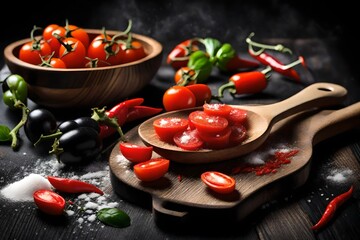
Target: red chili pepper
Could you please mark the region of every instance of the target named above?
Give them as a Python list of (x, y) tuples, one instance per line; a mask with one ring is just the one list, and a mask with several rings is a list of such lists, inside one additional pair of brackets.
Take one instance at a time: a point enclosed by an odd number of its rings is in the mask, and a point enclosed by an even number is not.
[(183, 67), (187, 66), (190, 54), (195, 51), (199, 49), (198, 46), (198, 41), (195, 39), (188, 39), (175, 46), (172, 51), (168, 54), (167, 59), (167, 64), (171, 65), (174, 69), (175, 70), (177, 70)]
[(337, 196), (332, 200), (330, 202), (327, 206), (325, 211), (320, 219), (316, 224), (311, 227), (312, 230), (317, 230), (323, 227), (332, 219), (334, 215), (336, 210), (346, 201), (352, 196), (353, 190), (353, 186), (351, 186), (349, 190)]
[(242, 58), (240, 56), (236, 55), (235, 56), (235, 57), (231, 59), (227, 62), (226, 67), (227, 71), (235, 71), (241, 69), (251, 69), (256, 68), (260, 66), (260, 63)]
[(129, 109), (135, 106), (142, 104), (144, 100), (143, 98), (133, 98), (135, 99), (126, 100), (116, 105), (109, 110), (108, 111), (103, 108), (102, 109), (94, 108), (92, 118), (99, 122), (100, 130), (99, 136), (103, 139), (109, 137), (117, 131), (120, 135), (120, 136), (124, 141), (124, 135), (120, 127), (126, 122)]
[[(279, 73), (286, 77), (294, 80), (300, 83), (301, 79), (297, 71), (293, 67), (301, 63), (306, 68), (306, 64), (304, 58), (301, 56), (295, 61), (289, 64), (285, 65), (278, 59), (273, 56), (265, 51), (265, 49), (271, 49), (276, 51), (285, 52), (287, 51), (291, 53), (291, 50), (282, 46), (280, 44), (275, 46), (262, 44), (261, 43), (257, 43), (251, 40), (252, 34), (245, 40), (248, 44), (248, 51), (250, 55), (261, 63), (265, 65), (270, 66), (274, 71)], [(260, 50), (256, 51), (253, 48), (253, 46), (260, 47)]]
[(126, 122), (136, 121), (137, 120), (142, 118), (149, 117), (155, 115), (159, 113), (164, 110), (162, 108), (158, 108), (146, 106), (138, 105), (140, 106), (136, 106), (129, 108), (128, 113), (126, 118)]
[(270, 76), (269, 72), (271, 71), (271, 67), (266, 67), (263, 71), (241, 72), (233, 75), (229, 78), (229, 82), (220, 86), (218, 89), (218, 98), (222, 98), (225, 90), (228, 89), (231, 94), (251, 94), (258, 93), (264, 90), (267, 85), (267, 81)]
[(75, 179), (61, 178), (60, 177), (48, 176), (47, 178), (54, 188), (58, 190), (59, 191), (69, 193), (85, 193), (94, 192), (99, 194), (103, 196), (104, 192), (94, 185), (86, 182)]

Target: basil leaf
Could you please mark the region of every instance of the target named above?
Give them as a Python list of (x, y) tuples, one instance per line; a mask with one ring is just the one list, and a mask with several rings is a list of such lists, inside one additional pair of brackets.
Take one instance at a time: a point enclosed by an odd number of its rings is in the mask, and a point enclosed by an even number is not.
[(115, 227), (122, 228), (130, 226), (131, 221), (129, 216), (126, 213), (119, 209), (115, 208), (103, 208), (97, 212), (97, 218), (102, 222), (108, 225)]
[(4, 125), (0, 125), (0, 142), (4, 142), (11, 141), (12, 139), (11, 135), (9, 134), (11, 130), (6, 126)]

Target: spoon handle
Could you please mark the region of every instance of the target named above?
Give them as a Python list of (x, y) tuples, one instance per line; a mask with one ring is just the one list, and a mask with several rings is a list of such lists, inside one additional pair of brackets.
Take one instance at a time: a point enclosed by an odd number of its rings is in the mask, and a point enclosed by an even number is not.
[(313, 139), (313, 146), (320, 142), (331, 137), (343, 132), (347, 131), (355, 127), (360, 127), (360, 102), (358, 102), (338, 110), (324, 110), (313, 116), (309, 121), (311, 121), (311, 124), (308, 124), (309, 132), (313, 132), (315, 135)]
[(334, 105), (340, 104), (345, 98), (347, 94), (347, 90), (343, 87), (339, 85), (331, 83), (321, 82), (312, 84), (296, 94), (282, 101), (273, 104), (265, 105), (260, 107), (263, 115), (265, 115), (272, 124), (276, 123), (280, 120), (299, 112), (315, 108)]

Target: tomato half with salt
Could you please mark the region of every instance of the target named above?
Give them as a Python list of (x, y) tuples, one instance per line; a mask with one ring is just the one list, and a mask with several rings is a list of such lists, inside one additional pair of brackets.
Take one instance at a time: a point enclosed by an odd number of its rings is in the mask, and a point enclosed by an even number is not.
[(229, 105), (221, 103), (204, 103), (203, 106), (204, 112), (210, 115), (213, 115), (225, 117), (229, 116), (230, 113), (232, 109), (233, 108)]
[(167, 173), (169, 168), (170, 162), (168, 159), (162, 158), (153, 158), (149, 160), (144, 162), (138, 163), (133, 167), (134, 172), (137, 178), (143, 181), (154, 181), (162, 177)]
[(218, 133), (209, 133), (199, 132), (199, 137), (204, 141), (204, 145), (208, 148), (213, 149), (222, 149), (228, 147), (229, 145), (230, 138), (229, 138), (231, 134), (231, 129), (229, 126), (222, 131)]
[(218, 193), (223, 194), (227, 194), (233, 192), (235, 188), (235, 183), (236, 183), (235, 179), (223, 173), (215, 171), (208, 171), (201, 174), (201, 180), (212, 190)]
[(176, 133), (181, 132), (182, 132), (187, 129), (189, 120), (184, 118), (170, 117), (166, 117), (164, 118), (159, 118), (155, 120), (154, 119), (153, 126), (155, 131), (161, 140), (169, 143), (173, 143), (173, 138)]
[(189, 129), (182, 132), (177, 133), (174, 137), (174, 143), (179, 147), (186, 150), (197, 150), (203, 147), (204, 143), (200, 138), (197, 130), (196, 129), (190, 130), (192, 129)]
[(225, 118), (220, 116), (210, 115), (204, 112), (204, 111), (196, 110), (198, 111), (194, 111), (189, 114), (189, 120), (191, 125), (195, 126), (199, 131), (199, 132), (210, 133), (218, 133), (224, 130), (228, 125), (228, 120)]

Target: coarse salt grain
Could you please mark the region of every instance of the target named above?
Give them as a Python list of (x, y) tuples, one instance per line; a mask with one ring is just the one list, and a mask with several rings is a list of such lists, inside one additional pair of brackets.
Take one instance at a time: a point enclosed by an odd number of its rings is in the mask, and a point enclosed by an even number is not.
[(18, 181), (10, 184), (1, 190), (1, 194), (5, 197), (14, 201), (33, 201), (33, 194), (36, 190), (43, 189), (51, 190), (52, 186), (48, 180), (44, 177), (38, 174), (29, 174), (29, 175)]

